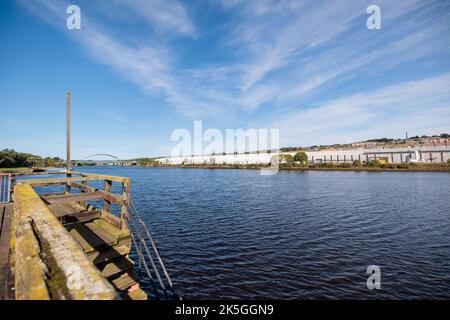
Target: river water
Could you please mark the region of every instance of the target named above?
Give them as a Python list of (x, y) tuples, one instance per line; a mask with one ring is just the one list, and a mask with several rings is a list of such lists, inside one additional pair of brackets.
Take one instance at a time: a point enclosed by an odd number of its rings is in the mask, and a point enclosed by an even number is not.
[[(345, 298), (376, 299), (450, 298), (450, 174), (435, 172), (362, 172), (338, 171), (282, 171), (273, 176), (261, 176), (257, 170), (111, 167), (80, 168), (80, 170), (131, 177), (132, 194), (136, 205), (153, 235), (178, 294), (187, 299), (341, 299)], [(379, 266), (381, 271), (381, 290), (367, 289), (367, 268), (371, 265)]]

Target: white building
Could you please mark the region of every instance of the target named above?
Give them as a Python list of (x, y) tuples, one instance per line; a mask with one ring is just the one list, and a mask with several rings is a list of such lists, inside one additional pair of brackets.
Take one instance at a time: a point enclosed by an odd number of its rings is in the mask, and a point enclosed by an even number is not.
[[(389, 163), (396, 163), (413, 161), (426, 162), (446, 162), (450, 157), (450, 147), (419, 147), (415, 148), (376, 149), (333, 150), (313, 151), (304, 152), (307, 154), (309, 163), (318, 163), (329, 162), (342, 163), (346, 162), (351, 163), (355, 160), (360, 160), (362, 163), (376, 159), (379, 159)], [(216, 155), (166, 157), (156, 159), (163, 164), (181, 165), (182, 164), (263, 164), (269, 164), (272, 157), (281, 153), (261, 153), (259, 154)], [(280, 154), (289, 154), (294, 156), (297, 152), (284, 152)]]

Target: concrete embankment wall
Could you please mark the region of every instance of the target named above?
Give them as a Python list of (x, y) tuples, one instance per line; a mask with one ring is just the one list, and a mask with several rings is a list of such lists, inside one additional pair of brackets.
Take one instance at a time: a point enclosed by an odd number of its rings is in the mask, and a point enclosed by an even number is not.
[[(346, 162), (350, 163), (355, 160), (359, 160), (364, 163), (364, 162), (376, 159), (382, 159), (389, 163), (399, 163), (414, 160), (431, 163), (446, 162), (450, 157), (450, 147), (425, 147), (423, 148), (407, 148), (385, 149), (368, 149), (336, 150), (310, 151), (306, 152), (309, 163), (334, 162), (341, 163)], [(158, 159), (161, 163), (174, 165), (189, 164), (268, 164), (273, 156), (281, 153), (265, 153), (263, 154), (249, 154), (227, 155), (180, 156), (178, 157), (167, 157)], [(282, 154), (289, 154), (294, 156), (296, 152), (283, 152)]]

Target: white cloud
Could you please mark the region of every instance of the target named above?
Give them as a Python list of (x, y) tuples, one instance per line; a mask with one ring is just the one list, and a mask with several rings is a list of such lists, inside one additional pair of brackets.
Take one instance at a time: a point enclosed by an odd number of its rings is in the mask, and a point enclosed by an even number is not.
[[(365, 9), (371, 1), (337, 1), (320, 3), (311, 1), (223, 1), (221, 9), (229, 10), (231, 20), (227, 27), (223, 27), (218, 38), (223, 40), (220, 48), (231, 61), (217, 61), (204, 65), (184, 65), (179, 61), (184, 57), (165, 38), (166, 34), (188, 36), (186, 46), (196, 46), (195, 37), (200, 33), (182, 2), (173, 0), (130, 1), (116, 0), (107, 3), (112, 12), (121, 12), (123, 20), (152, 26), (160, 36), (150, 37), (139, 35), (139, 41), (130, 41), (122, 36), (117, 38), (117, 25), (111, 26), (82, 8), (82, 32), (69, 34), (85, 47), (96, 60), (111, 67), (123, 77), (133, 82), (150, 95), (160, 95), (183, 115), (190, 117), (221, 117), (243, 109), (249, 113), (272, 102), (271, 109), (301, 107), (309, 94), (323, 95), (323, 85), (341, 86), (350, 78), (373, 73), (373, 77), (394, 67), (407, 64), (436, 53), (448, 55), (450, 48), (448, 37), (448, 15), (432, 16), (420, 1), (379, 1), (382, 11), (383, 26), (388, 26), (398, 19), (399, 23), (393, 27), (384, 29), (377, 33), (370, 33), (365, 26)], [(67, 2), (58, 2), (39, 0), (33, 2), (20, 0), (23, 5), (45, 20), (63, 29)], [(403, 21), (404, 16), (414, 11), (414, 16)], [(438, 2), (427, 5), (434, 8)]]
[(188, 36), (194, 36), (196, 31), (195, 26), (188, 15), (187, 10), (181, 2), (174, 0), (114, 0), (114, 2), (132, 11), (134, 15), (143, 18), (156, 30), (165, 33), (177, 33)]
[(362, 139), (385, 136), (401, 137), (405, 130), (414, 130), (420, 133), (437, 133), (450, 130), (450, 72), (443, 75), (420, 80), (405, 82), (384, 87), (374, 91), (357, 94), (326, 102), (319, 106), (287, 114), (272, 123), (268, 123), (268, 127), (280, 129), (281, 145), (307, 145), (350, 142), (354, 141), (355, 137)]

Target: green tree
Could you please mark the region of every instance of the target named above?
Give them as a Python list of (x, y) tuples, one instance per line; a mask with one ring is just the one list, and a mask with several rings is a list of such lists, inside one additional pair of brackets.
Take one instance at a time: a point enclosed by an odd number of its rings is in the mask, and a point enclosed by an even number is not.
[(293, 157), (289, 154), (283, 154), (282, 157), (283, 155), (283, 160), (287, 161), (286, 162), (286, 163), (291, 164), (295, 161), (294, 160)]
[(294, 157), (294, 161), (299, 162), (302, 164), (307, 164), (308, 162), (308, 158), (306, 153), (304, 152), (297, 152)]

